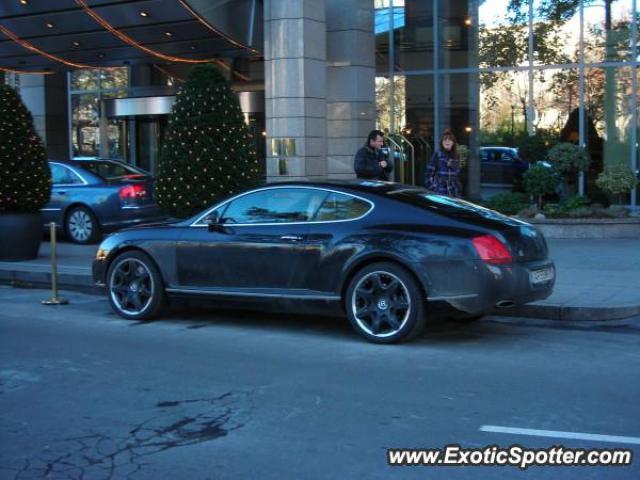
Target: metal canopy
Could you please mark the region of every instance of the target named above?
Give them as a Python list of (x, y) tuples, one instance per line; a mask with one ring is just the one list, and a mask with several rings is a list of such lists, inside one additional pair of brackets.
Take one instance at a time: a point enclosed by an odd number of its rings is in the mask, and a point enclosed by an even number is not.
[[(255, 16), (257, 1), (223, 2), (218, 5), (218, 11), (212, 10), (205, 12), (207, 18), (202, 17), (192, 4), (178, 0), (83, 0), (86, 5), (117, 31), (123, 33), (136, 43), (167, 56), (198, 60), (223, 57), (260, 56), (259, 52), (245, 43), (260, 37), (252, 33), (246, 38), (234, 38), (229, 34), (228, 15), (222, 12), (232, 6), (238, 24), (260, 25)], [(172, 62), (143, 51), (119, 38), (93, 18), (83, 9), (81, 0), (1, 0), (0, 5), (0, 26), (11, 32), (21, 41), (28, 42), (39, 50), (73, 63), (104, 67), (143, 63), (163, 64)], [(22, 71), (63, 71), (73, 67), (29, 49), (12, 39), (0, 29), (0, 67)], [(225, 25), (226, 31), (214, 24), (216, 15)], [(236, 27), (235, 32), (247, 30)]]

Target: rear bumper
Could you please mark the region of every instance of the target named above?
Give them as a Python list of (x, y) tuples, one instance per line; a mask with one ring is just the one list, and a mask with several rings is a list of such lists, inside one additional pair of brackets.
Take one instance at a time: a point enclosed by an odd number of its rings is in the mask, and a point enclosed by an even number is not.
[(101, 222), (101, 229), (106, 232), (115, 230), (126, 227), (133, 226), (140, 224), (161, 221), (167, 218), (167, 217), (156, 204), (145, 206), (126, 206), (121, 208), (117, 217)]
[[(463, 282), (457, 283), (459, 287), (464, 286), (464, 290), (435, 292), (426, 299), (431, 302), (446, 306), (456, 311), (469, 315), (475, 315), (489, 312), (495, 309), (498, 303), (507, 303), (519, 306), (533, 301), (545, 299), (552, 294), (556, 276), (555, 266), (552, 260), (535, 261), (524, 263), (514, 263), (506, 265), (491, 265), (479, 260), (474, 262), (473, 269), (465, 269), (465, 277)], [(552, 268), (554, 277), (549, 280), (539, 283), (533, 281), (532, 272)]]

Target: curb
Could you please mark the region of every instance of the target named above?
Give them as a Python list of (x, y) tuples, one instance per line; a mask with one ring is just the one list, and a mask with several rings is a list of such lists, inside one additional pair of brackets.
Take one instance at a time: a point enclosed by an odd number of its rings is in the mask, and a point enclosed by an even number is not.
[(492, 313), (494, 315), (512, 317), (524, 317), (560, 321), (576, 321), (580, 322), (589, 321), (608, 321), (624, 319), (640, 315), (640, 305), (623, 305), (611, 307), (592, 307), (576, 306), (553, 304), (540, 304), (532, 303), (515, 308), (496, 311)]
[[(41, 267), (33, 267), (26, 269), (23, 264), (20, 269), (7, 267), (7, 262), (0, 264), (0, 284), (9, 285), (22, 288), (36, 288), (51, 289), (51, 274), (50, 269), (44, 269)], [(57, 284), (58, 290), (66, 290), (77, 291), (82, 293), (99, 294), (105, 293), (102, 288), (97, 286), (93, 283), (91, 275), (86, 272), (87, 269), (83, 267), (64, 267), (58, 266)]]
[[(580, 322), (609, 321), (625, 319), (632, 317), (640, 316), (640, 305), (624, 305), (608, 307), (590, 307), (553, 304), (540, 304), (532, 303), (518, 307), (495, 310), (489, 314), (504, 317), (524, 317), (545, 320)], [(37, 265), (20, 265), (20, 268), (10, 262), (0, 262), (0, 283), (17, 287), (51, 289), (51, 275), (50, 268)], [(84, 293), (104, 295), (104, 287), (99, 287), (93, 283), (90, 269), (85, 267), (58, 266), (58, 290), (64, 289)]]

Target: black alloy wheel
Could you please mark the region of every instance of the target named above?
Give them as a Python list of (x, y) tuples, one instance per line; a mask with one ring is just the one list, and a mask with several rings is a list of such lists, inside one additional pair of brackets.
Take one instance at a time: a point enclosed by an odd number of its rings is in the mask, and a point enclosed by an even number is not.
[(97, 242), (100, 237), (100, 229), (95, 215), (87, 208), (83, 206), (75, 206), (67, 214), (65, 218), (65, 232), (68, 238), (75, 243), (82, 244), (92, 244)]
[(424, 315), (424, 296), (421, 289), (412, 274), (399, 265), (388, 262), (371, 264), (359, 271), (353, 278), (350, 283), (345, 300), (347, 315), (354, 329), (368, 340), (375, 343), (392, 343), (409, 340), (423, 331), (427, 320)]
[(128, 251), (118, 256), (112, 261), (107, 274), (107, 292), (110, 304), (116, 313), (127, 319), (148, 320), (156, 316), (164, 306), (165, 294), (161, 276), (154, 262), (145, 254), (139, 251)]

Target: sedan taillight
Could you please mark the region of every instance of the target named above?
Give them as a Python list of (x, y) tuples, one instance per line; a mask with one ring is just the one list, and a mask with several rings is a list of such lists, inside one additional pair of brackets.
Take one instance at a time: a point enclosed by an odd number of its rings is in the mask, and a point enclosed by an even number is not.
[(481, 259), (491, 264), (504, 264), (511, 263), (513, 259), (509, 251), (505, 245), (495, 237), (491, 235), (484, 235), (473, 238), (472, 241), (473, 245)]
[(145, 186), (141, 184), (134, 184), (130, 185), (127, 185), (120, 188), (118, 194), (121, 200), (126, 202), (127, 201), (135, 199), (144, 198), (147, 194)]

